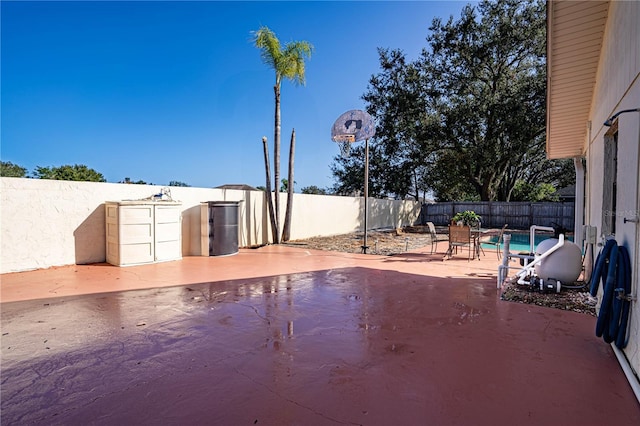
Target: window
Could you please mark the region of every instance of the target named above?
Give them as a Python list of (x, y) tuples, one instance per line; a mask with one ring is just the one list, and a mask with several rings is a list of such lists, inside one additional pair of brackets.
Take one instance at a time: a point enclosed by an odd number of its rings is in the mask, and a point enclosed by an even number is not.
[(617, 179), (617, 165), (618, 143), (618, 124), (616, 120), (605, 135), (604, 140), (604, 159), (603, 182), (602, 226), (601, 228), (603, 236), (615, 235), (616, 217)]

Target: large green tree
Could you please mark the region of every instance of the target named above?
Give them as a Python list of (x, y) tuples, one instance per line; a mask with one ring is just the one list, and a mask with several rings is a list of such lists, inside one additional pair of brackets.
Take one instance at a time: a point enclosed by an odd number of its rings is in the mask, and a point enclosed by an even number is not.
[(27, 177), (27, 169), (11, 162), (0, 161), (0, 176), (7, 177)]
[(328, 195), (328, 191), (326, 189), (317, 187), (316, 185), (313, 185), (301, 188), (301, 193), (305, 194), (322, 195)]
[[(281, 84), (283, 79), (287, 79), (297, 84), (305, 84), (305, 59), (310, 58), (313, 47), (308, 41), (292, 41), (282, 46), (275, 33), (264, 25), (259, 30), (255, 31), (253, 41), (255, 45), (260, 50), (262, 61), (275, 71), (275, 83), (273, 88), (275, 100), (274, 133), (274, 160), (275, 218), (274, 243), (278, 244), (280, 240), (279, 229), (279, 197), (278, 184), (280, 180), (280, 157), (281, 135), (281, 111), (280, 107), (281, 99)], [(289, 163), (291, 171), (293, 165), (293, 159), (290, 155)]]
[[(365, 148), (361, 144), (356, 146), (351, 147), (350, 155), (346, 158), (340, 157), (330, 167), (335, 179), (331, 192), (337, 195), (344, 195), (353, 196), (359, 194), (363, 191), (364, 171), (364, 154)], [(389, 173), (386, 163), (381, 152), (381, 145), (371, 145), (369, 151), (369, 169), (368, 196), (375, 198), (381, 198), (387, 195), (386, 184)]]
[(84, 165), (77, 165), (65, 165), (57, 167), (45, 167), (37, 166), (34, 173), (33, 172), (35, 178), (44, 179), (78, 181), (107, 182), (103, 175), (95, 170)]
[[(427, 40), (428, 44), (416, 61), (408, 62), (403, 52), (396, 50), (379, 50), (381, 72), (371, 78), (367, 93), (363, 96), (369, 113), (376, 118), (377, 126), (374, 144), (380, 156), (382, 176), (378, 178), (383, 191), (399, 197), (414, 196), (430, 192), (439, 200), (473, 199), (486, 200), (510, 200), (517, 181), (549, 183), (555, 186), (566, 182), (571, 170), (566, 161), (547, 161), (544, 152), (546, 76), (545, 4), (540, 0), (484, 0), (476, 6), (465, 6), (458, 21), (451, 18), (445, 22), (438, 18), (433, 20)], [(345, 171), (350, 161), (337, 158), (333, 170), (339, 185), (343, 177), (335, 171)]]

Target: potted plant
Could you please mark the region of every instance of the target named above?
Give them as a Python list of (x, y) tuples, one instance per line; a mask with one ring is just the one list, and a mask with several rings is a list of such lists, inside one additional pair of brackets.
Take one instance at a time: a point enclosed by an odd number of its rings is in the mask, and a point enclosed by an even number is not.
[(469, 226), (474, 227), (479, 225), (481, 218), (478, 214), (471, 210), (467, 210), (465, 211), (456, 213), (452, 219), (452, 223), (454, 223), (460, 226)]

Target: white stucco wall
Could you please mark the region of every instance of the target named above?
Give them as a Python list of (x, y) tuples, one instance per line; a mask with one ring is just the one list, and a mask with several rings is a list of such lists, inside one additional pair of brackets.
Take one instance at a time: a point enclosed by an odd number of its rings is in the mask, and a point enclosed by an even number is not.
[[(292, 234), (291, 239), (302, 239), (317, 236), (336, 235), (358, 231), (363, 229), (364, 199), (360, 197), (327, 196), (304, 194), (295, 194), (293, 208)], [(368, 218), (367, 229), (393, 228), (417, 223), (420, 211), (420, 204), (412, 201), (402, 201), (369, 199)], [(282, 201), (281, 215), (283, 219), (286, 205), (286, 195)]]
[[(640, 107), (640, 24), (640, 2), (632, 1), (615, 1), (610, 3), (609, 14), (599, 65), (597, 81), (593, 99), (590, 118), (592, 125), (587, 152), (587, 190), (586, 223), (600, 229), (604, 212), (602, 204), (603, 196), (604, 135), (610, 129), (602, 124), (606, 119), (621, 110)], [(624, 218), (637, 220), (640, 216), (640, 187), (639, 183), (640, 143), (640, 112), (631, 112), (618, 116), (618, 156), (616, 212), (616, 230), (615, 239), (629, 250), (632, 263), (633, 294), (639, 295), (640, 244), (640, 225), (636, 222), (624, 222)], [(630, 340), (624, 352), (636, 374), (640, 374), (640, 302), (636, 301), (631, 304), (632, 310), (629, 330)]]
[[(106, 258), (105, 243), (105, 201), (135, 200), (148, 197), (161, 191), (161, 186), (59, 181), (34, 179), (0, 178), (0, 273), (30, 270), (62, 265), (104, 262)], [(242, 201), (239, 206), (239, 245), (243, 247), (264, 245), (272, 241), (270, 228), (265, 212), (265, 199), (263, 191), (246, 191), (183, 187), (170, 187), (172, 198), (182, 203), (182, 256), (201, 255), (201, 224), (200, 203), (208, 201)], [(363, 198), (295, 194), (291, 239), (301, 239), (313, 236), (342, 234), (362, 229)], [(420, 205), (414, 201), (370, 200), (369, 229), (393, 227), (414, 224), (419, 217)], [(281, 195), (281, 218), (283, 222), (286, 204), (286, 194)]]

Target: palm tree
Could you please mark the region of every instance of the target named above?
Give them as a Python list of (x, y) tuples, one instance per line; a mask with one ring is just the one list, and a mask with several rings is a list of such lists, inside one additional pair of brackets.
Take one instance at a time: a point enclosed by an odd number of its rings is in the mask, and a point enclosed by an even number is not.
[(266, 181), (265, 194), (267, 201), (272, 230), (272, 237), (275, 243), (277, 239), (277, 231), (278, 231), (275, 219), (273, 201), (271, 195), (271, 183), (270, 168), (270, 164), (268, 156), (268, 150), (267, 137), (263, 135), (262, 139), (263, 145), (264, 159), (265, 165)]
[(268, 65), (275, 70), (276, 78), (274, 87), (275, 103), (274, 148), (275, 216), (276, 229), (274, 244), (280, 243), (279, 233), (279, 195), (278, 184), (280, 180), (280, 152), (281, 130), (280, 93), (281, 82), (283, 78), (290, 80), (295, 83), (305, 85), (305, 58), (310, 58), (313, 46), (305, 41), (293, 41), (286, 44), (282, 47), (276, 35), (268, 27), (264, 26), (254, 32), (254, 45), (261, 50), (262, 60)]
[(294, 189), (294, 162), (295, 140), (295, 129), (292, 130), (290, 145), (287, 190), (288, 195), (287, 200), (284, 223), (282, 237), (282, 241), (288, 241), (290, 237), (291, 219)]

